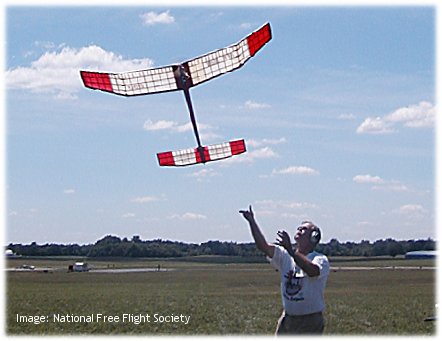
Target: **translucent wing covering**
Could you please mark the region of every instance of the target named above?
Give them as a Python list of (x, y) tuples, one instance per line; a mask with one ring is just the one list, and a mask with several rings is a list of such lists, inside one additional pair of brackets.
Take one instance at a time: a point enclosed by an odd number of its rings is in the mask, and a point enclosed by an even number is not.
[(240, 67), (268, 42), (271, 38), (271, 33), (270, 24), (268, 23), (249, 35), (238, 43), (228, 47), (205, 55), (179, 65), (174, 65), (152, 69), (121, 73), (107, 73), (84, 71), (80, 72), (84, 85), (89, 88), (127, 96), (143, 95), (177, 90), (191, 87), (223, 74), (234, 70)]
[(202, 159), (200, 153), (197, 148), (193, 149), (194, 148), (170, 152), (158, 153), (157, 155), (160, 166), (185, 166), (190, 165), (223, 159), (246, 152), (246, 149), (244, 140), (237, 140), (220, 144), (212, 145), (204, 147), (204, 162)]
[(271, 39), (271, 33), (270, 24), (268, 23), (236, 44), (210, 53), (187, 62), (183, 64), (187, 65), (193, 85), (196, 85), (228, 72), (235, 70), (240, 67), (249, 59)]
[(114, 93), (119, 95), (130, 96), (143, 95), (178, 90), (178, 88), (172, 66), (153, 69), (121, 73), (103, 73), (97, 72), (81, 71), (81, 75), (84, 85), (89, 88)]

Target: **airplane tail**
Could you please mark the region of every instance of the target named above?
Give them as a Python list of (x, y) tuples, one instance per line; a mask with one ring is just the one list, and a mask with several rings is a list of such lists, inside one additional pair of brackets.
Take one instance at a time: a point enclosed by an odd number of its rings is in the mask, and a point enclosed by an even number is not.
[(245, 140), (236, 140), (218, 144), (206, 146), (199, 148), (193, 148), (181, 150), (158, 153), (157, 156), (160, 166), (185, 166), (219, 160), (231, 157), (246, 152)]

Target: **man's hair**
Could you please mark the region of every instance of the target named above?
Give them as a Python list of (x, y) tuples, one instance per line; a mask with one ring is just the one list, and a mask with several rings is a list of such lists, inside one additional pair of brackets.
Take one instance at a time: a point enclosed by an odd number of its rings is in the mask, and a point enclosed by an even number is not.
[(301, 224), (301, 225), (308, 224), (312, 227), (312, 231), (310, 237), (310, 241), (316, 246), (319, 242), (321, 238), (321, 231), (318, 226), (316, 226), (313, 222), (309, 221), (303, 221)]

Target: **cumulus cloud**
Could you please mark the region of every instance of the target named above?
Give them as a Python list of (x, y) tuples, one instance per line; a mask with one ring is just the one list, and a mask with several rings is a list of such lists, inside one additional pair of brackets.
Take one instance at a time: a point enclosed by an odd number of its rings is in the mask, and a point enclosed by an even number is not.
[(136, 216), (134, 213), (128, 212), (130, 213), (126, 213), (121, 216), (121, 217), (125, 219), (132, 218)]
[(371, 134), (384, 134), (396, 132), (398, 126), (402, 125), (409, 128), (417, 128), (432, 127), (434, 124), (436, 111), (435, 107), (431, 102), (422, 101), (418, 104), (400, 108), (385, 116), (381, 117), (368, 117), (360, 124), (356, 131), (360, 134), (366, 133)]
[(160, 13), (159, 13), (151, 11), (140, 15), (144, 25), (151, 26), (159, 24), (171, 24), (175, 22), (175, 18), (167, 11)]
[(386, 183), (380, 185), (376, 185), (371, 188), (374, 190), (378, 190), (390, 192), (411, 192), (411, 190), (405, 185), (397, 181), (391, 181), (389, 182), (384, 182)]
[(397, 211), (398, 213), (405, 214), (424, 214), (426, 211), (422, 205), (418, 204), (405, 204), (407, 205), (402, 205)]
[(428, 214), (428, 210), (423, 207), (422, 205), (418, 204), (405, 204), (396, 209), (395, 209), (391, 212), (398, 215), (404, 216), (409, 219), (420, 219)]
[(90, 70), (119, 72), (150, 68), (153, 66), (153, 61), (147, 58), (143, 59), (125, 59), (120, 55), (107, 51), (100, 47), (95, 45), (79, 48), (64, 47), (56, 51), (49, 51), (40, 56), (37, 60), (31, 62), (30, 66), (22, 66), (6, 70), (5, 76), (7, 89), (19, 89), (28, 90), (35, 93), (52, 93), (56, 97), (62, 99), (69, 99), (76, 98), (76, 95), (83, 87), (80, 77), (79, 70)]
[(258, 140), (253, 139), (247, 140), (247, 145), (249, 146), (256, 147), (260, 147), (264, 145), (276, 145), (284, 143), (288, 142), (287, 141), (285, 137), (282, 137), (278, 139), (268, 139), (266, 138)]
[(310, 167), (304, 166), (289, 166), (289, 167), (277, 170), (277, 169), (272, 170), (272, 175), (316, 175), (320, 172)]
[[(155, 122), (151, 120), (144, 121), (143, 129), (147, 131), (168, 131), (182, 133), (192, 131), (192, 124), (189, 122), (184, 124), (180, 124), (176, 121), (160, 120)], [(211, 131), (215, 128), (207, 124), (199, 123), (198, 126), (199, 131), (201, 134), (201, 136), (205, 136), (206, 138), (210, 138), (214, 136), (217, 137), (217, 135)]]
[(179, 125), (178, 123), (174, 121), (160, 120), (156, 122), (153, 122), (152, 120), (148, 120), (144, 122), (143, 128), (144, 130), (149, 131), (168, 130), (179, 131), (183, 132), (184, 131), (190, 130), (191, 128), (190, 124)]
[(305, 220), (307, 217), (303, 211), (313, 209), (317, 209), (318, 207), (316, 204), (308, 202), (301, 202), (286, 200), (280, 200), (266, 199), (256, 201), (255, 204), (257, 207), (256, 211), (261, 215), (274, 216), (295, 219), (301, 219)]
[(187, 212), (181, 215), (175, 214), (170, 217), (170, 219), (176, 219), (185, 221), (194, 220), (204, 220), (208, 217), (202, 214), (190, 212)]
[(373, 190), (391, 192), (413, 192), (407, 186), (395, 180), (385, 180), (378, 176), (373, 176), (369, 174), (363, 175), (357, 175), (353, 177), (353, 182), (360, 184), (370, 184), (372, 185), (371, 189)]
[(246, 109), (254, 110), (257, 109), (264, 109), (272, 107), (268, 104), (264, 103), (260, 103), (249, 100), (247, 101), (246, 101), (244, 105)]
[(364, 174), (366, 175), (357, 175), (353, 177), (353, 181), (357, 183), (365, 183), (376, 184), (380, 184), (384, 183), (384, 180), (378, 176), (373, 176), (369, 174)]
[(192, 173), (186, 176), (195, 178), (198, 182), (208, 182), (210, 178), (215, 177), (220, 175), (220, 173), (216, 172), (214, 169), (210, 168), (209, 169), (205, 168), (198, 171)]
[(263, 159), (267, 159), (276, 158), (280, 156), (269, 147), (264, 147), (255, 150), (249, 151), (245, 154), (241, 155), (240, 157), (228, 159), (224, 161), (223, 165), (227, 165), (229, 163), (252, 163), (258, 160)]
[(136, 197), (131, 200), (131, 202), (142, 204), (147, 203), (163, 200), (161, 198), (154, 196), (143, 196), (141, 197)]
[(242, 23), (238, 26), (242, 29), (244, 29), (249, 30), (253, 28), (253, 27), (252, 23), (246, 22)]
[(353, 114), (342, 114), (337, 117), (338, 120), (355, 120), (356, 118), (357, 117)]

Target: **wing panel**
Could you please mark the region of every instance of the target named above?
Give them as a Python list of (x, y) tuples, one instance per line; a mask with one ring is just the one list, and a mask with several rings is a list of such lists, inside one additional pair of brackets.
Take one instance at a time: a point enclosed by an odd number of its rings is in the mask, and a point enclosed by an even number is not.
[(172, 67), (163, 67), (161, 68), (116, 74), (110, 75), (111, 82), (115, 93), (127, 96), (143, 95), (177, 90), (178, 89)]
[(244, 39), (240, 42), (231, 46), (194, 59), (188, 62), (187, 61), (193, 85), (196, 85), (238, 68), (247, 61), (250, 57), (246, 39)]
[(81, 75), (85, 86), (94, 89), (110, 92), (121, 95), (129, 96), (143, 95), (164, 92), (178, 90), (172, 66), (171, 66), (154, 69), (122, 73), (104, 73), (81, 71)]
[(251, 57), (255, 55), (257, 51), (261, 49), (271, 38), (271, 33), (270, 24), (268, 23), (259, 29), (237, 43), (228, 47), (218, 50), (186, 62), (188, 66), (193, 85), (196, 85), (221, 75), (225, 73), (230, 72), (240, 67)]
[(174, 160), (173, 153), (171, 152), (165, 152), (163, 153), (158, 153), (157, 155), (160, 166), (175, 166), (175, 162)]
[(113, 91), (112, 85), (109, 76), (109, 74), (96, 72), (81, 71), (80, 73), (84, 84), (88, 88), (111, 92)]
[(235, 140), (237, 141), (232, 141), (220, 144), (208, 146), (208, 148), (211, 160), (218, 160), (226, 158), (246, 152), (245, 144), (244, 140)]
[(237, 155), (245, 152), (246, 150), (245, 141), (243, 140), (238, 140), (234, 141), (231, 141), (230, 144), (231, 151), (233, 155)]
[(270, 25), (271, 24), (267, 23), (259, 29), (251, 34), (246, 38), (249, 50), (251, 56), (254, 56), (258, 50), (260, 50), (271, 38), (271, 32)]

